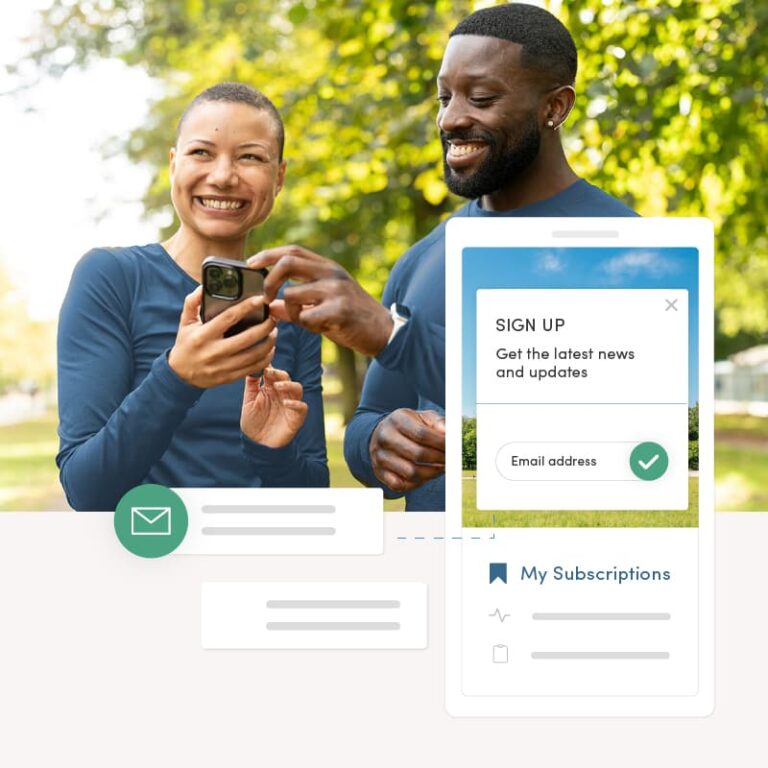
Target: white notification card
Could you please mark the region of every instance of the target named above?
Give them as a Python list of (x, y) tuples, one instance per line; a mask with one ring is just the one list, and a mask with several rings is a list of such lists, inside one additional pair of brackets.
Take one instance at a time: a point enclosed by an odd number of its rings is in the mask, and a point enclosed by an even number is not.
[(427, 646), (427, 584), (414, 582), (206, 582), (201, 587), (201, 643), (205, 649), (422, 649)]
[(175, 555), (236, 555), (249, 554), (272, 555), (378, 555), (384, 552), (383, 494), (380, 489), (356, 488), (303, 488), (286, 490), (282, 488), (176, 488), (175, 492), (181, 497), (186, 506), (189, 518), (189, 526), (186, 538), (176, 551)]
[(482, 715), (706, 715), (714, 706), (714, 545), (712, 360), (713, 356), (713, 229), (704, 219), (534, 219), (530, 218), (453, 218), (447, 225), (446, 253), (447, 703), (452, 715)]

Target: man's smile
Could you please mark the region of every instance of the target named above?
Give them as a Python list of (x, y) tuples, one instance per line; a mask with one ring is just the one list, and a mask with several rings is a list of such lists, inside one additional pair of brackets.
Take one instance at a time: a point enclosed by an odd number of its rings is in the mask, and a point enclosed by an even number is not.
[(457, 143), (449, 142), (448, 155), (452, 157), (464, 157), (476, 153), (486, 147), (487, 145), (483, 142)]
[(489, 145), (486, 141), (480, 140), (456, 140), (447, 140), (444, 142), (446, 147), (445, 160), (448, 166), (453, 170), (459, 170), (474, 165), (480, 157), (484, 155)]

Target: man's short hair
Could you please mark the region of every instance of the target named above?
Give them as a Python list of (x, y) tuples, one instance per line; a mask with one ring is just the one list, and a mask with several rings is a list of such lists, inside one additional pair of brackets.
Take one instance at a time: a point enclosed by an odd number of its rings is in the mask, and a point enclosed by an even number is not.
[(509, 3), (480, 10), (467, 17), (454, 28), (450, 35), (473, 35), (493, 37), (522, 45), (522, 67), (543, 72), (556, 79), (561, 86), (574, 84), (577, 68), (577, 52), (572, 36), (566, 28), (554, 15), (539, 7), (522, 3)]
[(277, 136), (280, 162), (283, 158), (285, 135), (283, 122), (280, 114), (274, 105), (264, 94), (248, 85), (236, 82), (225, 82), (210, 87), (196, 96), (184, 111), (179, 120), (176, 133), (177, 140), (186, 119), (193, 109), (202, 103), (219, 101), (224, 102), (245, 104), (266, 112), (271, 116), (277, 129)]

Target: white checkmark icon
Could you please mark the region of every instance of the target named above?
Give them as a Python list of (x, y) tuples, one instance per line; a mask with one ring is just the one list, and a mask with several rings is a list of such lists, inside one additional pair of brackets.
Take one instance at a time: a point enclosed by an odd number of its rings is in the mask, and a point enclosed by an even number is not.
[(646, 471), (660, 458), (659, 454), (655, 454), (652, 458), (647, 461), (649, 462), (644, 462), (638, 459), (638, 463), (641, 468)]

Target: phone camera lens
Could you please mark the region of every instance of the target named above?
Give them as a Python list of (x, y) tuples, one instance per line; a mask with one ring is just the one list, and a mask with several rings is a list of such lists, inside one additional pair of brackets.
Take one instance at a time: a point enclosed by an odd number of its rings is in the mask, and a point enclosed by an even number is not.
[(241, 281), (237, 270), (232, 268), (221, 266), (208, 266), (205, 271), (205, 288), (208, 293), (218, 298), (233, 301), (237, 299), (241, 293)]
[(238, 276), (235, 270), (231, 269), (222, 269), (222, 295), (226, 296), (233, 299), (236, 298), (239, 292), (239, 285)]

